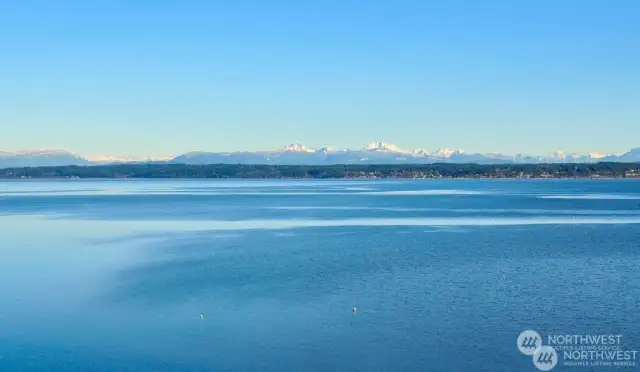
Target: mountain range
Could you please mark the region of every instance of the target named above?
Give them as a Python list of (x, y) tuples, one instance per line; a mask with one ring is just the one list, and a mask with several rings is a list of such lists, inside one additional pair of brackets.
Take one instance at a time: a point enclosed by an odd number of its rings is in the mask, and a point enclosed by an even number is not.
[(267, 151), (215, 152), (190, 152), (174, 157), (147, 157), (143, 158), (103, 157), (85, 157), (63, 150), (45, 150), (6, 152), (0, 152), (0, 168), (75, 165), (92, 165), (126, 163), (150, 163), (213, 164), (278, 164), (301, 165), (350, 164), (404, 164), (451, 163), (501, 164), (562, 163), (629, 162), (640, 162), (640, 147), (619, 155), (594, 153), (582, 154), (557, 152), (549, 156), (509, 155), (497, 153), (468, 153), (462, 150), (445, 148), (430, 152), (424, 149), (407, 150), (384, 142), (374, 142), (355, 150), (338, 150), (328, 146), (320, 148), (309, 148), (297, 142), (277, 150)]

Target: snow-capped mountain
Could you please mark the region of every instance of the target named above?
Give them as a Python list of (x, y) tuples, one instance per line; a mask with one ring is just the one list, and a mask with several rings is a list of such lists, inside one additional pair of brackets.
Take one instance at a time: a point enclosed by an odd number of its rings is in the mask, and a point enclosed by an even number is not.
[(171, 160), (173, 157), (128, 157), (106, 156), (97, 156), (85, 157), (65, 150), (53, 149), (41, 149), (39, 150), (23, 150), (12, 152), (0, 152), (0, 168), (23, 167), (52, 166), (58, 166), (75, 165), (80, 166), (123, 163), (159, 162)]
[(468, 153), (462, 150), (443, 148), (433, 151), (422, 149), (409, 150), (395, 145), (383, 142), (372, 142), (357, 150), (337, 149), (327, 146), (315, 149), (299, 143), (294, 143), (273, 151), (208, 152), (189, 152), (173, 158), (167, 157), (127, 157), (99, 156), (85, 157), (63, 150), (43, 150), (8, 152), (0, 152), (0, 168), (40, 166), (83, 165), (100, 165), (118, 163), (142, 163), (155, 162), (185, 164), (266, 164), (311, 165), (342, 164), (412, 164), (445, 163), (508, 164), (519, 163), (590, 163), (603, 161), (610, 162), (640, 162), (640, 147), (620, 155), (613, 155), (594, 152), (583, 154), (570, 153), (558, 151), (548, 156), (533, 156), (521, 154), (511, 155), (496, 153)]
[(442, 148), (430, 154), (431, 156), (443, 158), (450, 158), (453, 156), (460, 155), (464, 153), (464, 151), (459, 149), (454, 149)]
[(88, 160), (78, 155), (64, 150), (52, 149), (41, 149), (39, 150), (24, 150), (13, 152), (0, 152), (0, 167), (4, 168), (15, 167), (51, 166), (70, 165), (87, 165), (91, 163)]
[(333, 164), (398, 164), (403, 163), (410, 164), (447, 162), (454, 163), (502, 164), (517, 163), (547, 163), (616, 161), (617, 157), (613, 157), (596, 153), (583, 155), (557, 152), (549, 156), (508, 155), (497, 153), (468, 153), (459, 149), (442, 148), (431, 152), (425, 149), (410, 150), (385, 142), (377, 141), (367, 144), (358, 150), (339, 150), (327, 146), (317, 149), (305, 146), (299, 143), (285, 146), (283, 150), (256, 152), (210, 153), (205, 152), (197, 153), (190, 153), (176, 157), (170, 162), (194, 164), (231, 163), (280, 164), (305, 164), (310, 165)]
[(337, 151), (337, 150), (330, 146), (326, 146), (315, 150), (315, 152), (320, 153), (332, 153)]
[(361, 150), (367, 152), (380, 152), (399, 153), (408, 154), (412, 152), (402, 149), (397, 146), (383, 142), (374, 142), (367, 145)]
[(291, 144), (284, 147), (284, 151), (307, 152), (315, 152), (315, 149), (308, 148), (305, 146), (299, 143), (293, 143), (295, 144)]
[(601, 153), (594, 152), (586, 154), (588, 157), (595, 160), (604, 158), (610, 155)]
[(425, 157), (430, 156), (430, 153), (425, 149), (416, 149), (411, 153), (416, 157)]
[(157, 162), (161, 162), (170, 160), (174, 157), (167, 156), (163, 157), (158, 157), (150, 156), (146, 157), (126, 156), (103, 156), (99, 155), (97, 156), (91, 156), (87, 157), (87, 160), (94, 163), (110, 164), (119, 163), (136, 163)]

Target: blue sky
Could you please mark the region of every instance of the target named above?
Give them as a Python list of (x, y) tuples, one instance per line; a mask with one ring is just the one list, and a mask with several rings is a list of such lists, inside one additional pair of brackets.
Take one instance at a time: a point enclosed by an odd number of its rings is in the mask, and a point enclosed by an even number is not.
[(215, 151), (273, 149), (295, 141), (318, 147), (326, 144), (342, 148), (355, 148), (377, 139), (410, 148), (458, 147), (470, 151), (549, 153), (556, 150), (621, 152), (640, 145), (640, 2), (630, 0), (382, 1), (327, 0), (265, 1), (142, 1), (23, 1), (0, 2), (0, 151), (34, 148), (62, 148), (83, 154), (169, 155), (195, 150)]

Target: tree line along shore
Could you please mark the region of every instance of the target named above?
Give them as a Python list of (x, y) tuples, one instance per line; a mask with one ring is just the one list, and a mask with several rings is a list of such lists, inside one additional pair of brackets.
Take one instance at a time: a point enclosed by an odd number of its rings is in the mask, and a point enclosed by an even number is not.
[(0, 179), (79, 178), (203, 178), (306, 179), (374, 179), (397, 178), (422, 179), (447, 178), (640, 178), (640, 163), (608, 163), (568, 164), (498, 164), (494, 165), (441, 163), (413, 165), (385, 165), (363, 164), (327, 165), (318, 166), (312, 165), (269, 165), (223, 164), (198, 165), (149, 163), (145, 164), (121, 164), (94, 166), (57, 166), (12, 168), (0, 169)]

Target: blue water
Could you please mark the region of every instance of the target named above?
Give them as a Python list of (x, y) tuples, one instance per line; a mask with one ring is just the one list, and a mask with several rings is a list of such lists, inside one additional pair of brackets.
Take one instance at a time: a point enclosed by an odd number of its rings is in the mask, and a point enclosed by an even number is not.
[[(300, 181), (71, 181), (0, 181), (0, 371), (532, 371), (536, 371), (531, 359), (519, 353), (515, 342), (519, 333), (530, 328), (542, 334), (621, 334), (625, 349), (640, 350), (640, 181), (625, 180)], [(559, 363), (553, 371), (621, 370), (617, 368), (568, 367)]]

